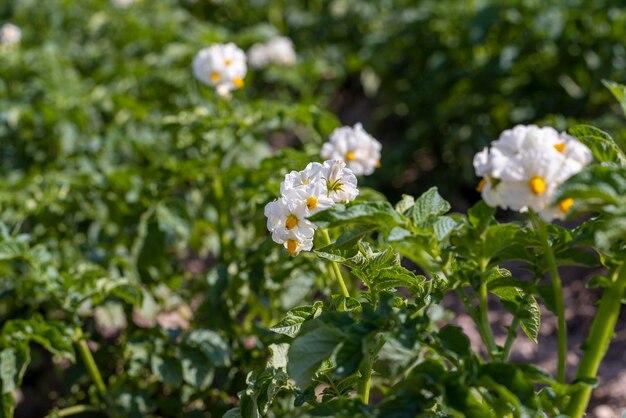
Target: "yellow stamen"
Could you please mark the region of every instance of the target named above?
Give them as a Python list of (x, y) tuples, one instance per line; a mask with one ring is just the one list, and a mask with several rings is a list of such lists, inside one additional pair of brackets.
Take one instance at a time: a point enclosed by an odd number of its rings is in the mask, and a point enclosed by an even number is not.
[(380, 168), (381, 166), (381, 165), (380, 161), (376, 161), (375, 166), (376, 168)]
[(211, 75), (211, 79), (212, 83), (216, 83), (218, 82), (220, 78), (220, 74), (217, 72), (213, 72)]
[(297, 226), (298, 222), (298, 218), (295, 215), (291, 214), (287, 216), (285, 223), (285, 227), (290, 230)]
[(355, 155), (354, 152), (350, 151), (346, 153), (345, 156), (346, 161), (353, 161), (355, 159)]
[(567, 213), (574, 203), (574, 200), (571, 198), (566, 198), (558, 203), (558, 207), (563, 213)]
[(529, 186), (532, 192), (536, 195), (541, 195), (545, 193), (546, 189), (546, 183), (544, 179), (542, 177), (538, 176), (534, 176), (530, 179), (529, 184)]
[(476, 190), (480, 193), (484, 189), (484, 185), (485, 187), (487, 181), (486, 178), (482, 178), (476, 188)]
[(298, 243), (296, 240), (290, 239), (288, 240), (287, 241), (287, 250), (289, 254), (293, 256), (294, 255), (296, 254), (298, 247)]
[(238, 77), (233, 79), (233, 84), (234, 84), (236, 88), (242, 88), (244, 85), (244, 80)]
[(559, 153), (563, 153), (566, 147), (566, 144), (564, 143), (558, 143), (560, 144), (555, 144), (554, 147)]
[(306, 201), (307, 208), (310, 210), (314, 210), (318, 205), (318, 199), (314, 196), (310, 196)]
[(230, 59), (226, 59), (225, 61), (225, 65), (228, 66), (230, 66), (232, 64), (232, 60)]

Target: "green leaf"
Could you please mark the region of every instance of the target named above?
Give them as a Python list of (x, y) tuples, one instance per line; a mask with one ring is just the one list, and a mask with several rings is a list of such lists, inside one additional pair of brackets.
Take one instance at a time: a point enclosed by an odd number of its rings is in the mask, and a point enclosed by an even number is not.
[(523, 372), (514, 365), (507, 363), (491, 363), (482, 365), (478, 375), (482, 376), (487, 375), (499, 384), (504, 386), (526, 405), (532, 407), (536, 407), (536, 403), (535, 392), (533, 384), (527, 380)]
[(362, 336), (357, 334), (352, 334), (348, 333), (347, 337), (341, 345), (336, 355), (336, 360), (337, 366), (332, 374), (338, 377), (343, 378), (353, 375), (358, 369), (364, 355), (363, 356)]
[(538, 336), (540, 325), (540, 309), (538, 304), (534, 297), (530, 295), (525, 299), (524, 294), (519, 288), (512, 286), (503, 286), (489, 290), (494, 294), (498, 296), (503, 302), (508, 302), (514, 306), (512, 313), (516, 316), (520, 318), (520, 324), (524, 332), (532, 342), (538, 343)]
[(626, 165), (626, 156), (609, 134), (592, 126), (586, 125), (578, 125), (569, 129), (569, 133), (577, 138), (590, 149), (596, 159), (601, 162), (616, 163), (622, 165)]
[(415, 200), (413, 196), (409, 195), (403, 194), (401, 200), (396, 204), (395, 209), (395, 210), (401, 214), (405, 215), (408, 210), (411, 209), (414, 204), (415, 204)]
[(500, 253), (504, 251), (509, 247), (516, 245), (515, 239), (514, 238), (519, 230), (518, 226), (514, 224), (498, 224), (487, 227), (485, 234), (483, 248), (483, 256), (489, 259), (493, 259)]
[(490, 223), (494, 221), (494, 217), (496, 209), (487, 205), (483, 200), (481, 200), (468, 210), (468, 220), (473, 228), (478, 231), (478, 235), (482, 235), (482, 233)]
[(291, 378), (295, 380), (297, 385), (301, 388), (305, 388), (317, 371), (322, 363), (330, 357), (337, 347), (343, 340), (342, 334), (336, 329), (321, 325), (313, 330), (301, 336), (297, 337), (290, 347), (288, 355), (289, 359), (287, 370)]
[(217, 333), (213, 331), (205, 329), (197, 329), (190, 332), (185, 339), (186, 344), (193, 347), (199, 348), (210, 361), (214, 367), (221, 367), (230, 366), (231, 360), (230, 362), (231, 351), (230, 344), (226, 341)]
[(182, 383), (183, 375), (181, 365), (179, 360), (173, 357), (167, 356), (161, 356), (153, 354), (151, 358), (151, 369), (153, 374), (162, 382), (175, 387), (179, 387)]
[(412, 217), (413, 222), (416, 227), (421, 228), (427, 227), (429, 221), (438, 216), (447, 213), (451, 208), (449, 203), (441, 197), (436, 187), (432, 187), (418, 198), (408, 212)]
[(4, 261), (19, 258), (25, 258), (29, 252), (28, 245), (24, 242), (12, 240), (10, 241), (0, 242), (0, 261)]
[(74, 336), (73, 329), (61, 321), (49, 320), (45, 320), (39, 316), (35, 316), (27, 320), (18, 319), (10, 320), (5, 323), (1, 334), (2, 342), (6, 345), (34, 342), (39, 344), (52, 354), (60, 355), (73, 361), (75, 360), (75, 353), (73, 344)]
[(242, 418), (241, 411), (239, 407), (237, 407), (229, 410), (221, 417), (223, 418)]
[(612, 81), (606, 80), (602, 80), (602, 82), (609, 90), (617, 100), (621, 107), (623, 112), (626, 114), (626, 86)]
[(540, 308), (536, 300), (532, 295), (529, 300), (523, 307), (523, 312), (520, 312), (521, 319), (520, 320), (522, 329), (529, 339), (538, 345), (538, 336), (540, 328), (540, 314), (541, 316)]
[(577, 205), (593, 210), (600, 210), (607, 205), (614, 205), (619, 206), (624, 202), (626, 191), (626, 167), (593, 165), (586, 168), (565, 182), (558, 190), (556, 200), (561, 200), (569, 197), (574, 199)]
[(382, 226), (390, 229), (402, 223), (402, 219), (400, 216), (388, 202), (364, 202), (354, 204), (347, 206), (337, 204), (326, 210), (313, 215), (309, 219), (319, 226), (324, 227), (346, 226), (352, 224), (373, 225)]
[(456, 228), (461, 224), (450, 217), (446, 216), (439, 216), (435, 221), (433, 225), (433, 229), (436, 237), (438, 241), (442, 241)]
[(26, 365), (24, 360), (18, 353), (16, 349), (12, 348), (6, 348), (0, 352), (0, 379), (2, 390), (2, 394), (9, 394), (19, 387), (23, 371)]
[(180, 350), (180, 355), (182, 371), (182, 378), (184, 382), (200, 390), (206, 389), (212, 382), (214, 374), (214, 370), (207, 358), (200, 349), (193, 347), (182, 346)]
[(469, 356), (471, 349), (469, 338), (463, 332), (462, 328), (451, 325), (447, 325), (439, 330), (438, 335), (440, 341), (443, 348), (456, 354), (462, 357)]
[(323, 304), (321, 301), (317, 301), (313, 306), (299, 306), (292, 309), (287, 312), (286, 317), (270, 328), (271, 331), (281, 334), (287, 335), (291, 337), (295, 337), (299, 331), (303, 323), (308, 320), (316, 318), (322, 311)]
[(0, 411), (2, 413), (1, 418), (12, 418), (15, 404), (15, 400), (13, 396), (13, 392), (20, 387), (23, 376), (30, 361), (30, 350), (27, 343), (23, 342), (18, 342), (12, 347), (6, 348), (0, 351), (0, 399), (2, 408)]

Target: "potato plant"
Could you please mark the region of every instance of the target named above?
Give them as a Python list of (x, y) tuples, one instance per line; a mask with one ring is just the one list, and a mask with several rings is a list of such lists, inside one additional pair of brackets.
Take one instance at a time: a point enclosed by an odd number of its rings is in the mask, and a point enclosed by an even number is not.
[[(337, 24), (315, 45), (305, 45), (303, 38), (318, 32), (314, 15), (325, 25), (343, 18), (356, 28), (377, 27), (398, 17), (391, 4), (410, 9), (408, 27), (422, 20), (419, 9), (404, 0), (355, 6), (351, 2), (277, 1), (242, 2), (108, 1), (23, 0), (0, 6), (0, 15), (17, 23), (2, 30), (0, 56), (0, 417), (26, 416), (153, 417), (264, 417), (343, 416), (361, 417), (464, 416), (472, 417), (583, 416), (597, 381), (596, 372), (610, 342), (626, 289), (626, 158), (620, 140), (593, 126), (570, 124), (568, 136), (546, 128), (522, 127), (541, 152), (517, 165), (518, 154), (501, 156), (496, 145), (475, 157), (476, 181), (484, 199), (461, 214), (435, 188), (390, 202), (385, 189), (363, 186), (389, 183), (385, 162), (398, 161), (359, 125), (342, 127), (330, 106), (356, 71), (373, 94), (378, 72), (396, 74), (388, 62), (368, 57), (381, 38), (356, 39)], [(567, 338), (559, 266), (590, 266), (602, 271), (587, 284), (604, 289), (573, 380), (566, 379)], [(540, 300), (558, 320), (558, 368), (554, 376), (534, 365), (509, 362), (510, 351), (517, 337), (539, 342)], [(458, 298), (478, 329), (484, 347), (475, 352), (462, 329), (451, 324), (441, 302), (448, 293)], [(504, 344), (497, 344), (488, 315), (488, 298), (497, 299), (512, 317)], [(603, 82), (626, 111), (626, 86)], [(516, 221), (501, 222), (496, 207), (521, 212)], [(443, 22), (438, 6), (425, 2), (436, 22)], [(383, 85), (394, 101), (403, 86)], [(575, 229), (551, 219), (578, 219)], [(512, 262), (528, 273), (517, 278)], [(293, 41), (281, 36), (297, 28)], [(449, 121), (458, 117), (454, 111), (441, 117)], [(455, 8), (454, 20), (468, 12)], [(611, 19), (621, 23), (618, 10)]]

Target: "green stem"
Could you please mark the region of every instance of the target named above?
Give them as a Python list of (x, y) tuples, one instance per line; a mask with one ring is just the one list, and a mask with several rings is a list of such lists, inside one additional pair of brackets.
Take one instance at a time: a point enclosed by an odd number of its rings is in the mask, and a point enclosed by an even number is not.
[(480, 308), (477, 310), (473, 305), (468, 297), (462, 289), (458, 288), (457, 287), (456, 292), (465, 307), (466, 310), (476, 325), (481, 339), (487, 348), (488, 354), (491, 359), (492, 357), (492, 353), (488, 343), (489, 339), (488, 335), (489, 331), (482, 325), (483, 321), (480, 316)]
[(517, 330), (520, 324), (520, 320), (519, 317), (515, 316), (508, 329), (507, 338), (504, 346), (500, 355), (502, 361), (507, 361), (510, 354), (510, 351), (517, 335)]
[[(590, 379), (595, 379), (598, 368), (607, 351), (610, 342), (614, 335), (614, 330), (620, 311), (622, 299), (626, 288), (626, 264), (622, 264), (613, 274), (611, 286), (604, 289), (598, 310), (591, 327), (582, 358), (580, 362), (575, 381), (584, 381)], [(577, 392), (572, 394), (571, 399), (566, 410), (566, 415), (575, 418), (583, 417), (592, 392), (592, 385), (586, 384)]]
[(550, 244), (545, 223), (530, 209), (529, 215), (540, 239), (544, 252), (545, 257), (551, 277), (554, 295), (556, 312), (558, 323), (557, 333), (558, 341), (558, 352), (557, 375), (557, 380), (562, 383), (565, 381), (565, 372), (567, 348), (567, 334), (563, 296), (561, 281), (558, 271), (555, 257)]
[(480, 302), (479, 308), (480, 316), (480, 321), (478, 321), (479, 328), (482, 328), (483, 339), (487, 347), (489, 356), (492, 360), (497, 354), (498, 350), (488, 318), (487, 295), (487, 285), (484, 273), (481, 278), (479, 298)]
[(101, 395), (102, 399), (106, 399), (106, 387), (103, 380), (99, 370), (97, 366), (89, 348), (83, 336), (81, 328), (77, 328), (77, 334), (79, 337), (77, 344), (79, 353), (84, 362), (88, 372), (100, 395)]
[(219, 172), (215, 178), (213, 184), (216, 208), (218, 213), (218, 221), (216, 227), (218, 233), (220, 248), (220, 260), (224, 261), (225, 259), (226, 249), (228, 244), (226, 239), (225, 232), (228, 227), (228, 220), (226, 212), (224, 208), (224, 191)]
[[(339, 265), (335, 261), (330, 261), (330, 265), (333, 272), (338, 282), (344, 297), (350, 297), (349, 293), (343, 278)], [(331, 244), (330, 236), (327, 230), (323, 228), (320, 228), (322, 235), (324, 238), (327, 245)]]
[(372, 364), (368, 355), (364, 361), (362, 366), (359, 370), (361, 374), (361, 379), (359, 380), (357, 392), (359, 397), (366, 406), (369, 402), (371, 382)]
[(69, 407), (58, 410), (53, 413), (47, 415), (43, 418), (64, 417), (83, 413), (92, 412), (105, 414), (105, 412), (96, 407), (88, 405), (77, 405)]

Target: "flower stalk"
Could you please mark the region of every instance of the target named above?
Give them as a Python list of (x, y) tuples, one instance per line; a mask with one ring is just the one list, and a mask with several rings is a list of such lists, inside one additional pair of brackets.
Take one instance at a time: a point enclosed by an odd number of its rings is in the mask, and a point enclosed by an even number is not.
[(545, 222), (538, 217), (532, 209), (528, 211), (530, 219), (536, 231), (544, 251), (545, 258), (551, 278), (554, 295), (556, 312), (558, 323), (557, 331), (558, 345), (557, 380), (561, 383), (565, 383), (565, 372), (567, 348), (567, 334), (563, 296), (561, 280), (558, 271), (555, 256), (549, 241)]
[(102, 399), (106, 399), (107, 390), (102, 377), (84, 337), (81, 329), (77, 327), (76, 332), (79, 338), (77, 344), (79, 353), (92, 380), (98, 392)]
[[(338, 282), (342, 292), (343, 296), (347, 298), (350, 297), (349, 292), (347, 288), (340, 269), (339, 265), (334, 261), (329, 261), (331, 269), (333, 272), (335, 277)], [(322, 236), (328, 246), (332, 243), (328, 230), (324, 228), (320, 228)]]
[[(612, 275), (612, 282), (610, 286), (604, 289), (598, 310), (591, 327), (582, 358), (580, 362), (575, 381), (583, 382), (595, 379), (600, 364), (606, 353), (610, 342), (614, 335), (614, 330), (620, 311), (623, 296), (626, 289), (626, 264), (622, 264)], [(592, 385), (586, 383), (579, 391), (573, 394), (566, 410), (566, 415), (575, 418), (584, 416), (592, 391)]]

